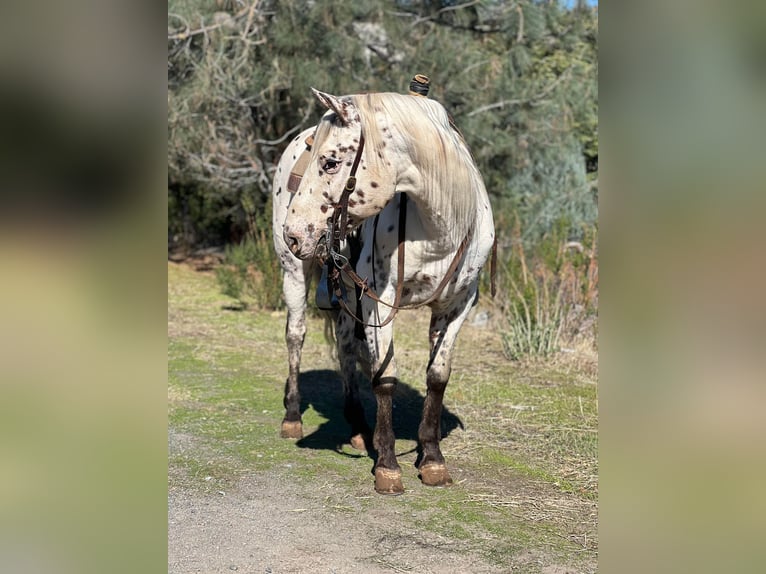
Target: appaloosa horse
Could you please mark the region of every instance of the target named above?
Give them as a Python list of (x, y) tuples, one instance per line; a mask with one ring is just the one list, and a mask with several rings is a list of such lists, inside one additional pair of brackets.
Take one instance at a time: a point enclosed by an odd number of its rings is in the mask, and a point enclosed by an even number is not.
[[(444, 108), (429, 98), (383, 93), (338, 97), (313, 90), (316, 97), (328, 110), (317, 125), (303, 177), (293, 181), (294, 195), (282, 202), (292, 167), (306, 147), (307, 130), (291, 143), (279, 164), (275, 180), (274, 230), (283, 229), (283, 238), (274, 240), (285, 270), (290, 371), (286, 386), (284, 436), (299, 436), (300, 423), (297, 372), (305, 326), (301, 317), (305, 308), (306, 280), (314, 258), (327, 262), (332, 288), (343, 310), (338, 311), (336, 336), (346, 399), (344, 412), (352, 430), (352, 444), (359, 449), (368, 430), (356, 388), (354, 372), (358, 355), (354, 335), (355, 321), (363, 326), (365, 351), (377, 407), (373, 444), (378, 454), (375, 466), (375, 491), (385, 494), (402, 494), (401, 470), (395, 455), (392, 422), (392, 398), (397, 382), (393, 342), (393, 320), (397, 310), (426, 305), (431, 309), (429, 362), (426, 371), (427, 393), (418, 434), (420, 447), (419, 470), (424, 485), (444, 485), (452, 483), (439, 446), (443, 395), (448, 382), (456, 336), (477, 297), (479, 275), (494, 243), (494, 222), (483, 180), (461, 135), (454, 129)], [(358, 228), (362, 246), (358, 259), (351, 263), (341, 250), (349, 231)]]

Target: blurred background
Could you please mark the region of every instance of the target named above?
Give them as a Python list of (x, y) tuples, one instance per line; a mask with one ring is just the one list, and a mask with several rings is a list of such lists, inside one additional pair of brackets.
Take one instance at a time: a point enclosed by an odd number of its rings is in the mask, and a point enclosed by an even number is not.
[[(578, 3), (544, 2), (173, 2), (163, 5), (75, 0), (8, 4), (0, 17), (0, 143), (0, 264), (0, 454), (0, 569), (15, 572), (148, 572), (166, 568), (166, 268), (168, 255), (241, 244), (259, 228), (248, 219), (264, 210), (270, 173), (287, 132), (320, 116), (307, 87), (342, 93), (376, 90), (404, 91), (414, 73), (430, 75), (433, 96), (449, 109), (468, 140), (490, 188), (506, 240), (507, 262), (515, 244), (531, 251), (551, 237), (582, 243), (584, 253), (602, 244), (605, 283), (598, 300), (598, 348), (600, 369), (600, 559), (603, 572), (753, 572), (762, 570), (766, 471), (766, 375), (763, 358), (766, 309), (763, 301), (766, 188), (766, 15), (762, 1), (667, 1)], [(589, 230), (594, 228), (598, 198), (598, 242), (589, 244)]]

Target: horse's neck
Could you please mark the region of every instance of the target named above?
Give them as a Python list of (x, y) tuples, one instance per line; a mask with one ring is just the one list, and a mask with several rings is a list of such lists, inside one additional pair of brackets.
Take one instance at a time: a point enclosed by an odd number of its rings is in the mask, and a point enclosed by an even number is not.
[(384, 155), (380, 157), (390, 168), (390, 175), (395, 179), (397, 192), (405, 193), (417, 209), (422, 228), (421, 241), (426, 241), (430, 244), (426, 249), (431, 253), (455, 253), (464, 237), (456, 237), (457, 231), (466, 228), (465, 222), (457, 222), (452, 219), (457, 215), (449, 208), (440, 210), (438, 204), (434, 206), (434, 192), (426, 187), (435, 183), (424, 176), (415, 153), (411, 135), (402, 130), (398, 124), (391, 122), (386, 116), (379, 114), (377, 118), (377, 133), (385, 135), (380, 149)]
[[(423, 189), (422, 179), (418, 170), (414, 165), (399, 173), (397, 191), (408, 195), (408, 224), (413, 224), (419, 227), (417, 235), (421, 236), (420, 240), (428, 243), (423, 247), (429, 252), (434, 254), (454, 252), (458, 248), (459, 242), (455, 242), (445, 230), (450, 228), (452, 224), (425, 199)], [(409, 228), (407, 235), (411, 235)]]

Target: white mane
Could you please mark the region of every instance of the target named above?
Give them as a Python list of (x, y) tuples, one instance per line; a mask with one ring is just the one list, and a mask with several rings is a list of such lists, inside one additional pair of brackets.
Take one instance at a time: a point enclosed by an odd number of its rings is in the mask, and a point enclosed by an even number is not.
[[(437, 102), (428, 98), (392, 93), (372, 93), (352, 96), (353, 103), (358, 108), (362, 127), (369, 149), (381, 149), (383, 138), (375, 121), (375, 113), (381, 111), (390, 118), (390, 125), (404, 135), (410, 146), (410, 151), (424, 181), (423, 199), (447, 220), (452, 238), (459, 243), (471, 229), (475, 219), (479, 193), (485, 192), (482, 178), (462, 137), (450, 124), (446, 110)], [(368, 154), (374, 162), (378, 154)]]

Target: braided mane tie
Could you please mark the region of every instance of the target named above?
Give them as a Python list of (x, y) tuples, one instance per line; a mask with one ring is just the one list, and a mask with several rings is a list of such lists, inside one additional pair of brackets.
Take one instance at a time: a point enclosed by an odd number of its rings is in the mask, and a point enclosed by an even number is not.
[(430, 86), (430, 81), (428, 77), (422, 74), (418, 74), (413, 77), (410, 83), (409, 88), (409, 94), (415, 96), (420, 96), (427, 97), (429, 92)]

